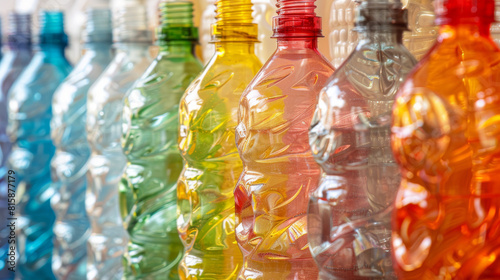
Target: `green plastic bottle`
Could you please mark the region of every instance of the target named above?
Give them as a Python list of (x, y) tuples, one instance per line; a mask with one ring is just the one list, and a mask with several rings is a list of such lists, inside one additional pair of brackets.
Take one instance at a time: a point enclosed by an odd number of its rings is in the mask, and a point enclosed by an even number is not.
[(158, 56), (126, 97), (123, 115), (123, 127), (122, 146), (128, 162), (121, 190), (121, 209), (130, 237), (128, 248), (125, 257), (125, 279), (179, 279), (178, 267), (183, 255), (183, 247), (177, 231), (176, 220), (176, 185), (183, 166), (183, 161), (177, 146), (179, 102), (186, 88), (202, 69), (202, 64), (194, 54), (194, 47), (198, 39), (198, 30), (193, 25), (193, 4), (188, 1), (163, 1), (160, 5), (160, 25), (157, 31), (157, 35), (160, 51)]

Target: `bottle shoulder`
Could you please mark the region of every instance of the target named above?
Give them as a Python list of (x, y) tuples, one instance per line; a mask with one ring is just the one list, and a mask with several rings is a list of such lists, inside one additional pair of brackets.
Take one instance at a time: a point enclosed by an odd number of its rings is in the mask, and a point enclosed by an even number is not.
[[(358, 100), (362, 102), (392, 102), (397, 92), (417, 63), (412, 54), (401, 44), (395, 45), (365, 44), (358, 47), (335, 72), (323, 90), (325, 95), (333, 100), (353, 101)], [(346, 102), (335, 102), (339, 107), (348, 110), (353, 106), (360, 106)]]

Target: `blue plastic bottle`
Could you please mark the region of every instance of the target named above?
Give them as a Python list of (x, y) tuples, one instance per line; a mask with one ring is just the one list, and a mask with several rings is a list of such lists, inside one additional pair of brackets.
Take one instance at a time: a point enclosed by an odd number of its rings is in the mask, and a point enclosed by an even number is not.
[[(8, 211), (8, 200), (13, 198), (8, 196), (7, 167), (7, 159), (10, 153), (11, 148), (11, 144), (6, 132), (8, 119), (7, 108), (7, 94), (14, 82), (22, 71), (28, 64), (32, 57), (31, 30), (31, 16), (28, 14), (19, 14), (13, 13), (9, 15), (9, 28), (7, 36), (7, 42), (8, 50), (5, 54), (0, 64), (0, 224), (0, 279), (6, 280), (10, 279), (14, 279), (14, 273), (7, 268), (13, 267), (15, 263), (8, 263), (8, 238), (11, 232), (10, 227), (7, 227), (7, 219), (11, 217)], [(11, 187), (11, 195), (14, 194), (15, 189)]]
[(85, 198), (87, 182), (86, 178), (87, 162), (90, 155), (90, 150), (86, 134), (86, 105), (88, 90), (104, 70), (111, 60), (111, 46), (112, 42), (111, 13), (109, 9), (88, 9), (87, 14), (87, 19), (84, 42), (85, 53), (70, 74), (54, 93), (53, 106), (53, 116), (51, 124), (52, 139), (57, 149), (51, 164), (55, 194), (51, 200), (52, 207), (56, 215), (54, 247), (52, 266), (54, 273), (58, 279), (85, 279), (87, 267), (87, 241), (90, 235), (90, 224), (85, 209)]
[(59, 12), (40, 12), (40, 34), (39, 41), (40, 47), (29, 64), (12, 87), (8, 95), (8, 106), (9, 114), (8, 133), (13, 144), (12, 151), (8, 161), (10, 166), (16, 173), (16, 191), (18, 203), (16, 207), (18, 233), (16, 243), (19, 253), (16, 269), (16, 277), (29, 280), (36, 279), (55, 279), (51, 267), (53, 243), (53, 227), (55, 216), (50, 206), (50, 200), (54, 193), (50, 175), (50, 162), (54, 153), (55, 149), (50, 138), (50, 122), (52, 115), (52, 98), (56, 88), (69, 73), (72, 68), (65, 56), (64, 51), (67, 45), (67, 38), (63, 26), (63, 14)]

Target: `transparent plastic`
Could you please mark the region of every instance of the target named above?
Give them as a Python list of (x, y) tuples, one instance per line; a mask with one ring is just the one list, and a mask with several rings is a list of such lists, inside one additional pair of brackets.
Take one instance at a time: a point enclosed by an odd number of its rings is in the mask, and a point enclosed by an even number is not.
[(51, 200), (52, 207), (56, 215), (54, 230), (55, 235), (52, 268), (58, 279), (85, 279), (87, 262), (87, 241), (90, 234), (90, 225), (85, 209), (85, 202), (87, 161), (90, 155), (90, 150), (85, 129), (87, 93), (90, 87), (97, 79), (111, 60), (111, 45), (112, 41), (111, 28), (111, 15), (109, 10), (93, 10), (87, 10), (87, 27), (85, 47), (85, 53), (73, 70), (58, 88), (54, 94), (53, 103), (53, 116), (51, 122), (51, 137), (56, 148), (56, 151), (51, 163), (53, 184), (55, 192)]
[(500, 205), (500, 144), (499, 130), (500, 51), (490, 37), (489, 31), (493, 18), (494, 2), (490, 0), (477, 1), (449, 0), (441, 4), (438, 19), (441, 24), (438, 42), (418, 65), (398, 92), (394, 108), (392, 128), (392, 149), (401, 168), (402, 182), (396, 198), (393, 219), (392, 244), (396, 270), (400, 279), (500, 279), (500, 267), (498, 230)]
[(438, 27), (434, 24), (435, 18), (433, 0), (400, 0), (403, 2), (404, 8), (408, 10), (408, 25), (409, 31), (403, 33), (403, 40), (404, 44), (417, 60), (419, 60), (425, 55), (435, 42), (438, 34)]
[(204, 62), (207, 63), (212, 58), (215, 51), (215, 45), (210, 43), (211, 41), (211, 31), (210, 29), (212, 24), (215, 23), (215, 0), (202, 0), (206, 2), (206, 7), (202, 14), (200, 25), (200, 43), (202, 51), (202, 57)]
[(334, 71), (333, 66), (317, 51), (317, 39), (321, 34), (321, 22), (314, 12), (314, 0), (296, 2), (287, 0), (279, 0), (278, 5), (278, 16), (274, 18), (274, 37), (278, 37), (278, 46), (276, 51), (245, 90), (240, 103), (236, 133), (237, 146), (244, 168), (234, 191), (236, 206), (236, 238), (244, 257), (243, 269), (239, 273), (239, 279), (316, 279), (318, 271), (310, 252), (307, 237), (307, 206), (310, 193), (316, 189), (321, 175), (319, 166), (315, 163), (310, 150), (307, 133), (314, 111), (320, 90)]
[(10, 13), (9, 16), (9, 28), (7, 34), (8, 38), (7, 43), (8, 47), (7, 51), (3, 54), (0, 64), (0, 220), (0, 279), (9, 280), (14, 278), (14, 273), (7, 268), (12, 267), (12, 263), (7, 264), (9, 247), (8, 238), (10, 234), (10, 227), (7, 227), (9, 215), (8, 206), (9, 199), (8, 194), (8, 172), (7, 162), (11, 149), (11, 144), (7, 134), (8, 112), (7, 95), (11, 87), (24, 68), (28, 65), (32, 57), (31, 34), (31, 16), (27, 14)]
[[(123, 117), (123, 134), (121, 139), (124, 153), (128, 161), (124, 177), (125, 186), (120, 189), (121, 210), (126, 216), (130, 240), (125, 257), (125, 279), (179, 279), (178, 267), (183, 255), (183, 246), (178, 233), (176, 224), (177, 200), (177, 182), (183, 166), (183, 161), (177, 145), (179, 118), (179, 102), (189, 84), (202, 71), (202, 63), (193, 55), (197, 37), (197, 29), (193, 27), (192, 2), (178, 1), (163, 1), (160, 5), (161, 22), (158, 32), (160, 51), (158, 56), (126, 96)], [(127, 205), (129, 195), (129, 191), (133, 200)]]
[(215, 54), (204, 69), (187, 89), (181, 101), (180, 114), (179, 147), (185, 162), (177, 187), (178, 207), (178, 230), (185, 248), (185, 254), (180, 265), (180, 279), (235, 279), (242, 264), (242, 257), (235, 240), (235, 222), (233, 190), (242, 168), (234, 140), (238, 105), (241, 94), (262, 65), (255, 53), (254, 44), (257, 39), (257, 27), (252, 22), (252, 5), (250, 0), (217, 0), (217, 20), (212, 29), (216, 48)]
[(392, 4), (386, 0), (368, 0), (358, 7), (363, 10), (362, 14), (367, 15), (368, 21), (358, 25), (357, 29), (360, 39), (354, 51), (333, 75), (331, 80), (321, 92), (309, 136), (310, 144), (315, 160), (323, 168), (323, 176), (319, 187), (311, 196), (308, 214), (308, 228), (310, 247), (320, 271), (320, 279), (397, 279), (392, 268), (390, 246), (391, 224), (391, 214), (393, 203), (400, 181), (399, 168), (392, 155), (390, 144), (390, 124), (392, 108), (396, 92), (416, 63), (415, 59), (402, 43), (402, 36), (405, 26), (379, 20), (378, 12), (393, 9), (392, 13), (403, 13), (399, 2), (399, 11), (395, 8), (398, 3)]
[(327, 34), (330, 44), (331, 55), (333, 59), (332, 62), (335, 67), (339, 67), (342, 63), (354, 49), (356, 47), (358, 40), (358, 34), (354, 31), (355, 13), (356, 4), (355, 0), (334, 0), (332, 4), (329, 25), (331, 33)]
[(151, 35), (147, 30), (147, 22), (145, 5), (142, 1), (126, 0), (114, 0), (112, 6), (113, 38), (115, 42), (116, 53), (111, 62), (101, 75), (89, 90), (87, 100), (87, 121), (86, 125), (87, 139), (90, 145), (91, 153), (88, 163), (87, 177), (86, 210), (91, 226), (91, 234), (88, 240), (88, 252), (87, 279), (105, 280), (112, 279), (123, 279), (123, 268), (122, 259), (125, 252), (129, 237), (124, 227), (120, 212), (118, 192), (121, 178), (125, 170), (126, 160), (121, 147), (123, 101), (126, 93), (130, 90), (136, 81), (145, 71), (153, 59), (150, 54), (149, 47), (149, 39)]
[(253, 13), (254, 23), (258, 24), (259, 32), (258, 39), (260, 43), (256, 45), (256, 54), (260, 60), (264, 62), (268, 60), (275, 50), (275, 46), (276, 42), (271, 37), (273, 33), (272, 28), (272, 19), (276, 12), (276, 0), (255, 0), (251, 2), (254, 4), (253, 8), (254, 12)]
[(40, 40), (40, 49), (34, 56), (31, 61), (15, 82), (8, 94), (8, 109), (9, 116), (8, 133), (13, 146), (9, 161), (10, 168), (16, 171), (17, 197), (18, 201), (16, 205), (18, 228), (16, 244), (19, 252), (16, 268), (16, 275), (22, 279), (55, 279), (51, 267), (53, 244), (53, 226), (55, 219), (54, 213), (50, 206), (50, 200), (55, 191), (51, 181), (50, 170), (50, 162), (54, 153), (55, 149), (50, 138), (50, 122), (52, 115), (52, 97), (57, 87), (66, 77), (72, 69), (64, 54), (66, 43), (66, 36), (63, 32), (63, 15), (59, 12), (42, 12), (40, 16), (41, 23)]
[[(424, 55), (434, 43), (437, 36), (437, 28), (434, 24), (434, 11), (433, 0), (402, 0), (404, 8), (408, 10), (408, 23), (409, 31), (404, 32), (403, 39), (404, 44), (417, 59), (421, 59)], [(333, 63), (337, 68), (347, 58), (357, 45), (358, 39), (358, 33), (354, 30), (355, 24), (355, 7), (362, 1), (350, 0), (334, 0), (332, 4), (330, 23), (330, 32), (329, 37), (331, 48), (331, 55), (333, 58)]]

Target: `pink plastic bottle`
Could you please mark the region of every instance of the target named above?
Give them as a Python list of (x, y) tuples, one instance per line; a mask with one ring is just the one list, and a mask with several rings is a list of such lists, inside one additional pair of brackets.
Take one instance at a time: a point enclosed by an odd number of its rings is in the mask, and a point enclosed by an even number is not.
[(244, 165), (244, 170), (235, 189), (236, 211), (236, 238), (244, 256), (244, 264), (238, 279), (317, 279), (318, 271), (310, 252), (307, 239), (307, 210), (309, 195), (317, 188), (321, 173), (320, 168), (313, 159), (308, 140), (308, 131), (318, 99), (319, 92), (335, 69), (317, 50), (317, 38), (321, 36), (321, 19), (315, 15), (315, 0), (279, 0), (277, 4), (278, 11), (273, 23), (274, 37), (278, 39), (278, 48), (243, 93), (239, 110), (239, 123), (236, 129), (236, 138), (240, 156)]

